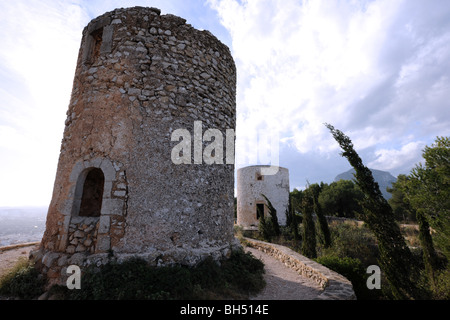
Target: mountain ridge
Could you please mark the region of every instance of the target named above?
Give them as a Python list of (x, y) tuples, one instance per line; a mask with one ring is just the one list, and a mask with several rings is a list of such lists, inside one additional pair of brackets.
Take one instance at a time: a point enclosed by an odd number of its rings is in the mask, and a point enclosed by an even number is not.
[[(388, 187), (392, 187), (392, 183), (398, 181), (395, 177), (387, 171), (377, 170), (379, 169), (373, 169), (369, 168), (371, 171), (375, 181), (379, 184), (380, 190), (386, 200), (391, 199), (391, 194), (385, 190)], [(352, 168), (345, 172), (338, 174), (334, 179), (335, 182), (342, 180), (355, 180), (354, 174), (355, 170)]]

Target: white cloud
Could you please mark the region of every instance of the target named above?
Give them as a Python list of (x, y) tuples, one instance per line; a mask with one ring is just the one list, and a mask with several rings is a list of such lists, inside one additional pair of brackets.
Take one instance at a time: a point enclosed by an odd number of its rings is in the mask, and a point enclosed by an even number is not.
[[(10, 202), (23, 203), (22, 194), (28, 194), (29, 203), (47, 204), (50, 197), (62, 134), (83, 27), (93, 18), (117, 7), (140, 5), (159, 7), (164, 12), (180, 15), (195, 27), (211, 30), (230, 42), (238, 73), (237, 104), (238, 109), (236, 154), (241, 162), (247, 161), (261, 145), (253, 140), (257, 134), (269, 134), (278, 129), (280, 141), (291, 146), (309, 160), (309, 152), (326, 157), (337, 152), (338, 147), (322, 123), (329, 122), (349, 135), (358, 150), (370, 150), (369, 162), (383, 167), (409, 165), (408, 151), (417, 155), (419, 143), (429, 143), (438, 135), (448, 135), (450, 124), (450, 21), (450, 3), (446, 1), (394, 0), (355, 1), (241, 0), (174, 1), (154, 0), (98, 1), (74, 0), (16, 0), (0, 2), (0, 121), (0, 174), (7, 183), (0, 184), (0, 194)], [(214, 9), (224, 26), (229, 32), (229, 38), (215, 23), (213, 18), (201, 16), (210, 12)], [(24, 177), (32, 177), (33, 182), (22, 183)]]
[(375, 154), (377, 158), (369, 163), (369, 167), (387, 171), (409, 173), (404, 171), (405, 165), (407, 163), (407, 167), (411, 167), (420, 162), (422, 157), (422, 151), (425, 146), (425, 144), (421, 142), (411, 142), (404, 145), (399, 149), (384, 149), (376, 150)]
[(2, 43), (0, 50), (0, 90), (1, 94), (0, 117), (0, 173), (3, 182), (0, 186), (1, 201), (0, 205), (47, 205), (50, 200), (66, 112), (69, 101), (82, 29), (88, 17), (76, 1), (54, 1), (19, 0), (15, 1), (1, 1), (0, 6), (0, 36)]
[[(411, 138), (409, 147), (418, 144), (414, 140), (427, 141), (438, 134), (447, 134), (450, 123), (450, 107), (450, 83), (448, 75), (450, 70), (450, 5), (446, 2), (429, 2), (405, 0), (345, 1), (323, 1), (267, 0), (261, 1), (209, 0), (210, 5), (218, 12), (222, 23), (230, 32), (232, 39), (232, 52), (238, 68), (238, 147), (245, 144), (239, 142), (261, 130), (272, 130), (271, 125), (279, 130), (282, 143), (292, 143), (300, 153), (315, 152), (323, 153), (336, 152), (336, 144), (322, 123), (330, 123), (350, 136), (358, 149), (380, 150), (372, 154), (369, 161), (378, 156), (378, 163), (388, 167), (386, 157), (399, 155), (397, 166), (408, 163), (407, 153), (415, 150), (403, 147), (405, 135)], [(390, 142), (399, 153), (387, 151), (383, 146)], [(250, 151), (240, 149), (237, 153)]]
[(46, 205), (50, 201), (66, 113), (70, 97), (83, 28), (94, 18), (106, 12), (120, 7), (149, 6), (160, 8), (163, 14), (170, 13), (182, 16), (197, 28), (208, 29), (223, 33), (224, 29), (209, 16), (214, 13), (202, 0), (183, 1), (149, 0), (98, 0), (94, 1), (80, 0), (15, 0), (13, 1), (0, 1), (0, 36), (2, 43), (0, 50), (0, 172), (2, 183), (0, 187), (0, 205)]
[[(21, 112), (21, 121), (9, 122), (10, 125), (31, 136), (39, 137), (43, 140), (53, 137), (55, 127), (61, 129), (69, 101), (81, 33), (83, 23), (87, 18), (76, 4), (60, 2), (56, 4), (52, 1), (19, 1), (3, 2), (0, 9), (2, 15), (0, 33), (2, 40), (2, 46), (0, 50), (0, 59), (2, 66), (8, 66), (9, 76), (17, 79), (22, 88), (15, 88), (16, 92), (1, 107), (4, 113)], [(17, 111), (13, 109), (11, 105), (17, 105)], [(13, 116), (11, 120), (17, 120), (17, 116)], [(17, 96), (19, 89), (23, 94)], [(21, 99), (24, 95), (28, 99)]]

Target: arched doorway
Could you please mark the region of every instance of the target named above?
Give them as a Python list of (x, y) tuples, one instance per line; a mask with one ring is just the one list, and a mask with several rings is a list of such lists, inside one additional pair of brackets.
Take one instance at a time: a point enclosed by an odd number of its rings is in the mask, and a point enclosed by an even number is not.
[(99, 217), (101, 212), (102, 203), (105, 178), (102, 170), (98, 168), (93, 168), (88, 172), (83, 185), (81, 202), (78, 216), (87, 217)]

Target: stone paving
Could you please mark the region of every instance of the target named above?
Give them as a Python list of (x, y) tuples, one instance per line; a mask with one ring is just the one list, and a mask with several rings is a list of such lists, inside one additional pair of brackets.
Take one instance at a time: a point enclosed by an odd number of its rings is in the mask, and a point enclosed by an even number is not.
[[(275, 266), (275, 270), (269, 272), (267, 276), (271, 287), (273, 288), (286, 286), (286, 288), (291, 288), (286, 285), (293, 285), (292, 278), (292, 270), (299, 278), (305, 278), (317, 284), (314, 288), (322, 288), (322, 291), (316, 291), (316, 296), (309, 290), (309, 295), (305, 293), (304, 299), (333, 300), (356, 300), (356, 296), (353, 289), (351, 282), (343, 276), (314, 261), (313, 261), (286, 247), (253, 239), (245, 238), (248, 247), (252, 247), (248, 250), (256, 250), (254, 255), (258, 257), (257, 251), (266, 254), (260, 256), (266, 259), (265, 255), (269, 256), (280, 262), (280, 264), (267, 264), (266, 268), (270, 268), (271, 265)], [(275, 293), (272, 290), (272, 299), (278, 299), (282, 293)], [(304, 288), (303, 284), (298, 287), (300, 297), (302, 296)], [(296, 279), (301, 283), (301, 279)], [(284, 287), (281, 291), (285, 291)], [(267, 295), (266, 299), (270, 299)], [(276, 280), (278, 282), (271, 282)]]

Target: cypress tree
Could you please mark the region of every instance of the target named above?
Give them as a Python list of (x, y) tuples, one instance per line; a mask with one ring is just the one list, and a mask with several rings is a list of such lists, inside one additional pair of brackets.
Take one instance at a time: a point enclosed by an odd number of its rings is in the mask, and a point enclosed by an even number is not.
[(318, 184), (314, 184), (308, 187), (312, 189), (313, 197), (313, 201), (314, 211), (316, 214), (318, 219), (320, 230), (323, 236), (324, 240), (324, 247), (327, 248), (331, 246), (331, 234), (328, 225), (328, 223), (322, 209), (321, 205), (320, 205), (318, 200), (321, 189), (321, 188)]
[(339, 144), (343, 151), (341, 155), (347, 159), (356, 172), (355, 174), (356, 182), (365, 195), (365, 197), (362, 201), (363, 211), (361, 218), (374, 233), (378, 241), (380, 255), (379, 262), (381, 268), (385, 275), (387, 280), (390, 285), (393, 296), (397, 299), (411, 299), (420, 298), (420, 293), (414, 281), (418, 279), (418, 271), (413, 261), (412, 254), (407, 246), (398, 226), (394, 219), (394, 215), (390, 206), (381, 193), (378, 185), (375, 181), (370, 170), (364, 165), (361, 159), (354, 149), (351, 140), (339, 130), (335, 129), (332, 125), (326, 124), (326, 126), (331, 132), (334, 138)]
[(268, 198), (263, 194), (262, 195), (265, 199), (267, 201), (267, 205), (271, 219), (272, 224), (273, 232), (275, 236), (279, 236), (281, 233), (279, 225), (277, 216), (277, 212)]
[(419, 227), (419, 238), (421, 246), (423, 250), (423, 259), (426, 273), (433, 286), (435, 285), (435, 273), (439, 268), (439, 264), (438, 257), (435, 251), (430, 231), (430, 227), (428, 222), (424, 214), (418, 209), (416, 217)]
[(402, 200), (402, 204), (405, 210), (415, 215), (419, 228), (419, 238), (423, 253), (423, 261), (425, 266), (425, 270), (433, 286), (434, 285), (435, 273), (439, 267), (439, 260), (433, 244), (433, 240), (431, 236), (431, 231), (429, 223), (421, 207), (416, 209), (412, 207), (409, 198), (415, 192), (411, 189), (417, 188), (417, 182), (412, 180), (410, 177), (402, 176), (396, 183), (394, 188), (402, 193), (404, 196)]
[(291, 231), (293, 235), (295, 243), (299, 238), (298, 229), (298, 220), (293, 208), (291, 196), (289, 196), (289, 200), (288, 207), (286, 211), (286, 225)]
[(260, 217), (259, 222), (258, 228), (259, 232), (264, 240), (271, 242), (272, 236), (273, 234), (271, 226), (271, 223), (267, 223), (269, 222), (264, 215), (264, 212), (261, 212), (259, 208), (257, 208), (258, 213)]
[(315, 224), (312, 215), (314, 209), (313, 198), (311, 192), (305, 192), (305, 193), (302, 199), (302, 213), (303, 217), (302, 221), (303, 225), (303, 231), (302, 254), (309, 258), (317, 258), (316, 245), (316, 241)]

